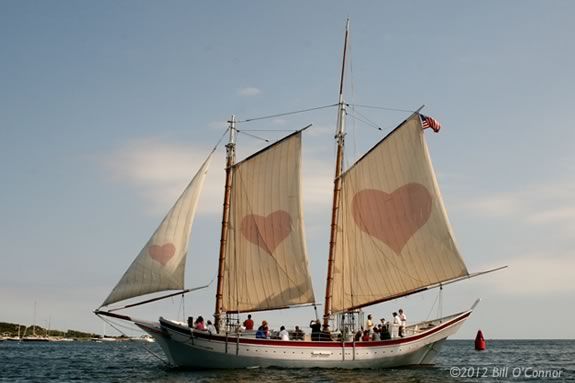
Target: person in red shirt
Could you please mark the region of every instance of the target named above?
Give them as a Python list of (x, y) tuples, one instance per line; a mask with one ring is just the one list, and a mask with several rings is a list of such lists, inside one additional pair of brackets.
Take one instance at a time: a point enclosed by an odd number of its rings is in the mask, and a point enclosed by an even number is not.
[(243, 326), (244, 326), (246, 330), (253, 330), (254, 325), (254, 321), (251, 318), (251, 314), (249, 314), (248, 317), (248, 319), (243, 322)]

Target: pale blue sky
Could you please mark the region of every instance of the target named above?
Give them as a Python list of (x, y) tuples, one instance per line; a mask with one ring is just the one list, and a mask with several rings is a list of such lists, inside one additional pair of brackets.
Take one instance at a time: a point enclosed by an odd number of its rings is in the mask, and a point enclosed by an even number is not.
[[(103, 301), (224, 130), (226, 117), (234, 113), (241, 119), (336, 103), (345, 18), (351, 17), (351, 57), (345, 98), (350, 103), (414, 109), (425, 103), (424, 112), (439, 119), (444, 127), (439, 135), (426, 135), (459, 247), (471, 272), (509, 263), (509, 270), (446, 287), (444, 312), (465, 310), (478, 296), (484, 299), (457, 337), (472, 337), (480, 327), (488, 338), (574, 338), (575, 200), (575, 130), (572, 116), (575, 58), (573, 1), (358, 1), (224, 2), (160, 1), (4, 1), (0, 1), (0, 308), (0, 321), (31, 323), (35, 301), (40, 325), (101, 331), (102, 323), (90, 312)], [(334, 152), (335, 110), (327, 110), (246, 125), (244, 129), (296, 129), (313, 122), (314, 126), (304, 137), (304, 181), (307, 240), (317, 301), (323, 301), (329, 222), (329, 204)], [(187, 272), (188, 287), (208, 282), (216, 274), (224, 158), (220, 158), (213, 163), (194, 228)], [(385, 129), (383, 133), (352, 119), (348, 121), (347, 160), (348, 165), (405, 117), (405, 113), (357, 109)], [(381, 317), (403, 306), (412, 320), (426, 319), (437, 295), (436, 291), (367, 309)], [(269, 320), (273, 326), (304, 324), (314, 315), (310, 308), (256, 315)], [(186, 298), (186, 313), (207, 316), (213, 312), (214, 286)], [(138, 310), (135, 314), (149, 318), (181, 315), (177, 300)], [(239, 158), (263, 146), (261, 142), (241, 135), (238, 144)], [(279, 134), (258, 133), (272, 139)]]

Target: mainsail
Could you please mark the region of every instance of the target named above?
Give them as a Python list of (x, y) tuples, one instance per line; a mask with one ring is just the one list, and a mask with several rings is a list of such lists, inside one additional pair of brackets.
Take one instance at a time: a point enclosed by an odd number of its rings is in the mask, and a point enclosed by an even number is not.
[(228, 233), (225, 249), (224, 281), (222, 309), (226, 312), (242, 312), (274, 309), (314, 302), (314, 296), (308, 266), (303, 226), (303, 217), (300, 187), (301, 147), (301, 131), (292, 134), (233, 166)]
[(382, 140), (342, 175), (341, 201), (338, 218), (338, 233), (335, 245), (335, 263), (332, 290), (332, 312), (345, 311), (409, 294), (432, 285), (468, 275), (466, 267), (457, 249), (440, 193), (425, 141), (419, 114), (415, 113)]
[(186, 253), (196, 208), (212, 156), (212, 151), (192, 180), (178, 199), (149, 240), (102, 305), (106, 306), (116, 302), (150, 293), (168, 290), (183, 289)]

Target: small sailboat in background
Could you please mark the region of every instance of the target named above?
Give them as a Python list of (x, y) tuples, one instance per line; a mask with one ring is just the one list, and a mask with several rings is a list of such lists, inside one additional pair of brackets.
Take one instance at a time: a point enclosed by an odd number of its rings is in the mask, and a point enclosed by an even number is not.
[[(300, 176), (302, 136), (307, 127), (291, 134), (239, 162), (235, 158), (236, 118), (229, 120), (224, 204), (219, 255), (215, 312), (216, 332), (191, 329), (184, 323), (160, 317), (158, 321), (139, 320), (116, 311), (196, 290), (184, 288), (184, 265), (195, 211), (213, 152), (207, 158), (193, 179), (102, 305), (94, 312), (99, 316), (132, 322), (152, 336), (159, 344), (173, 365), (193, 368), (310, 367), (341, 368), (378, 368), (432, 363), (443, 341), (458, 330), (470, 315), (477, 302), (468, 310), (406, 326), (401, 337), (384, 340), (360, 341), (354, 337), (363, 319), (362, 308), (448, 284), (488, 272), (470, 274), (456, 246), (425, 141), (424, 128), (429, 127), (439, 131), (439, 123), (415, 111), (347, 170), (343, 168), (346, 109), (343, 90), (349, 23), (346, 30), (336, 130), (337, 154), (336, 158), (326, 290), (321, 336), (316, 340), (306, 335), (303, 340), (257, 339), (254, 334), (240, 332), (233, 319), (240, 313), (282, 309), (315, 303), (305, 243)], [(109, 307), (120, 301), (164, 290), (177, 290), (170, 294), (117, 308)]]

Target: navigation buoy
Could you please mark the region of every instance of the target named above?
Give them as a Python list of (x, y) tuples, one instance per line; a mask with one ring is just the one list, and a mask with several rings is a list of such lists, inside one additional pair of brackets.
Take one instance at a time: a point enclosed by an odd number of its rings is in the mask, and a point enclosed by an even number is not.
[(475, 340), (475, 350), (480, 351), (482, 351), (486, 349), (486, 343), (481, 330), (478, 330)]

